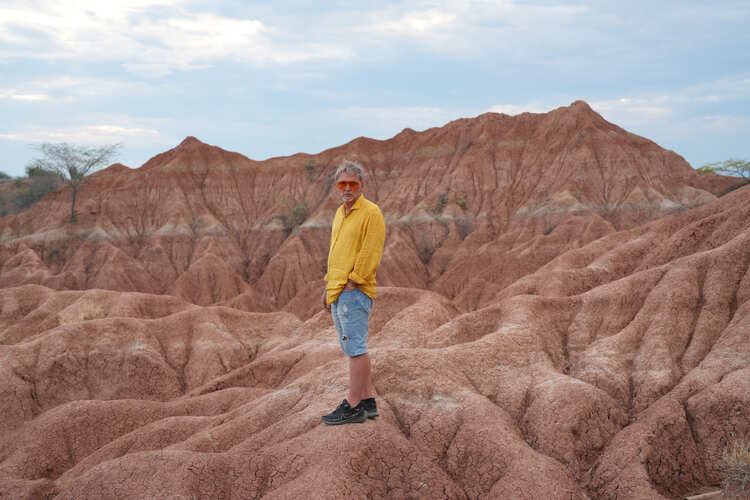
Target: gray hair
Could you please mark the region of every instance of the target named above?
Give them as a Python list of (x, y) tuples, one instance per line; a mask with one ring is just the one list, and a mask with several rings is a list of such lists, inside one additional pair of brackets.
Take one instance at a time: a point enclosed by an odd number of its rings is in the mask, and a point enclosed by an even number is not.
[(355, 161), (348, 160), (344, 160), (338, 167), (335, 174), (335, 180), (343, 173), (348, 173), (353, 175), (357, 175), (361, 184), (366, 176), (364, 167), (359, 163)]

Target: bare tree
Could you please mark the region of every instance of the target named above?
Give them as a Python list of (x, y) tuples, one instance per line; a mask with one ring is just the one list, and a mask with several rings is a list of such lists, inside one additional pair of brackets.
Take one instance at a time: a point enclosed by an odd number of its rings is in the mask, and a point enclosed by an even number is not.
[(27, 167), (27, 169), (39, 168), (59, 175), (63, 181), (70, 186), (72, 194), (70, 221), (75, 222), (77, 218), (75, 210), (75, 205), (78, 192), (87, 180), (88, 174), (111, 161), (116, 155), (122, 144), (108, 144), (96, 147), (89, 147), (66, 143), (42, 143), (38, 148), (44, 157), (32, 160)]

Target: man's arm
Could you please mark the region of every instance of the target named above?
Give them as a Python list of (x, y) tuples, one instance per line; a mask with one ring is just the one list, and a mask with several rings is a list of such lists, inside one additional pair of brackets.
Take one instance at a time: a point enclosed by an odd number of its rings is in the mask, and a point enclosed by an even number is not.
[[(331, 235), (329, 247), (329, 253), (327, 263), (330, 262), (331, 257), (331, 252), (333, 249), (335, 235), (337, 223), (340, 217), (340, 208), (334, 217), (334, 218), (331, 230)], [(327, 291), (328, 269), (328, 263), (326, 265), (326, 273), (323, 279), (327, 283), (324, 287), (323, 294), (323, 305), (324, 309), (330, 312), (331, 306), (327, 302)]]
[(372, 281), (380, 261), (384, 245), (386, 228), (384, 219), (381, 212), (379, 211), (371, 213), (363, 227), (364, 235), (362, 245), (356, 259), (354, 267), (348, 277), (351, 282), (360, 285)]

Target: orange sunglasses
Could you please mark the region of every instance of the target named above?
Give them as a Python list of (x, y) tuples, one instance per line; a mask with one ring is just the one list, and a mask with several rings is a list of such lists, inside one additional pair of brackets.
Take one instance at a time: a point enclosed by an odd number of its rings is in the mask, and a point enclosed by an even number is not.
[(350, 190), (354, 191), (359, 188), (359, 182), (355, 181), (339, 181), (337, 184), (338, 188), (343, 191), (345, 190), (347, 186), (351, 189)]

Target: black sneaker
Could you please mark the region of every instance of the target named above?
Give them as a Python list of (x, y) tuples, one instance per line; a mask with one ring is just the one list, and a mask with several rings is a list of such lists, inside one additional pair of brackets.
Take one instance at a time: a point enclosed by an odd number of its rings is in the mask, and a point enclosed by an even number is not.
[(379, 416), (377, 409), (375, 398), (371, 397), (372, 398), (367, 398), (362, 400), (358, 406), (362, 406), (364, 409), (366, 418), (373, 418)]
[(328, 425), (337, 425), (351, 423), (359, 423), (364, 422), (367, 418), (363, 407), (360, 403), (353, 409), (345, 398), (340, 405), (332, 412), (321, 417), (321, 420)]

